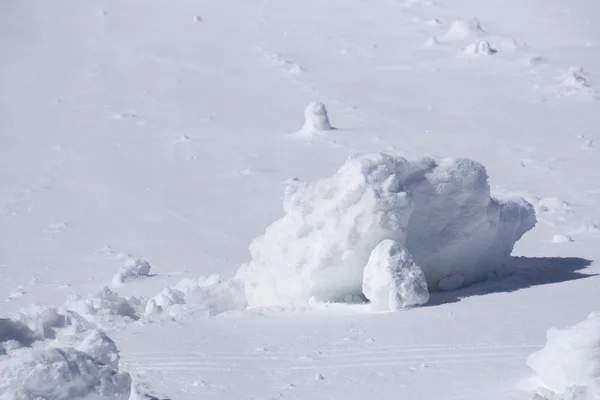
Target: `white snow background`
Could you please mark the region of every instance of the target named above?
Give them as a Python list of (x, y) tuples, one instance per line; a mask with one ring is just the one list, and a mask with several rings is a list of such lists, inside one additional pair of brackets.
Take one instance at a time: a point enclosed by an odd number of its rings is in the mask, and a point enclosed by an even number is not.
[(599, 141), (600, 5), (594, 0), (354, 0), (308, 1), (172, 0), (4, 0), (0, 4), (0, 400), (131, 399), (355, 399), (600, 400), (600, 326), (598, 319), (600, 236), (600, 164)]

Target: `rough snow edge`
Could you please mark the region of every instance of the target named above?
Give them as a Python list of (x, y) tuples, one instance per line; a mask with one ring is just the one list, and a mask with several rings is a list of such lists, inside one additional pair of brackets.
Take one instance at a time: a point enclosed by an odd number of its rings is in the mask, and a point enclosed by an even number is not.
[(541, 399), (598, 399), (591, 394), (600, 395), (600, 313), (592, 313), (583, 321), (565, 329), (552, 328), (547, 331), (547, 342), (544, 348), (529, 356), (527, 363), (537, 374), (545, 387), (537, 391), (536, 395)]

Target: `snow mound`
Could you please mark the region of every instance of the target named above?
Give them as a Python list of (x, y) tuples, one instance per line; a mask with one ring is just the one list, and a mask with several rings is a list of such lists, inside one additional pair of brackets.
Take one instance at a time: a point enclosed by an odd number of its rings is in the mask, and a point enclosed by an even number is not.
[(21, 310), (15, 315), (14, 319), (26, 325), (31, 331), (36, 339), (37, 340), (55, 338), (56, 334), (55, 331), (59, 328), (64, 328), (69, 322), (66, 316), (60, 313), (57, 308), (37, 305), (31, 305), (26, 308)]
[(242, 284), (235, 280), (222, 280), (217, 274), (197, 279), (185, 279), (181, 281), (174, 287), (167, 287), (148, 300), (146, 304), (144, 313), (148, 316), (166, 313), (171, 316), (177, 316), (190, 311), (200, 311), (210, 315), (216, 315), (228, 311), (244, 309), (247, 305)]
[(585, 76), (587, 74), (583, 68), (579, 67), (570, 67), (562, 77), (561, 83), (567, 90), (567, 94), (576, 93), (591, 94), (595, 94), (594, 90), (588, 82)]
[(150, 275), (151, 266), (148, 261), (141, 259), (129, 259), (121, 269), (113, 276), (112, 283), (116, 285), (122, 284), (128, 281), (134, 280), (146, 277)]
[(139, 319), (138, 312), (139, 307), (138, 300), (134, 298), (126, 298), (122, 297), (105, 285), (98, 293), (88, 298), (83, 298), (80, 296), (73, 296), (69, 298), (61, 310), (66, 314), (69, 313), (78, 319), (83, 318), (81, 323), (93, 326), (111, 328), (126, 324)]
[(573, 242), (573, 239), (569, 236), (562, 234), (554, 234), (552, 238), (552, 243), (568, 243)]
[(374, 248), (384, 240), (389, 239), (403, 245), (423, 272), (430, 290), (436, 289), (439, 281), (449, 275), (460, 274), (466, 284), (485, 279), (489, 273), (503, 266), (508, 259), (516, 241), (536, 224), (534, 208), (523, 199), (501, 201), (491, 197), (485, 168), (477, 162), (467, 159), (448, 159), (436, 160), (429, 158), (412, 161), (384, 154), (353, 155), (332, 177), (312, 182), (292, 181), (285, 190), (283, 206), (285, 215), (268, 227), (264, 233), (250, 244), (251, 261), (239, 268), (236, 278), (243, 282), (249, 306), (291, 305), (305, 303), (312, 298), (318, 301), (341, 301), (349, 295), (362, 295), (363, 270)]
[(103, 363), (111, 367), (116, 370), (118, 370), (120, 358), (118, 349), (114, 341), (107, 336), (102, 330), (95, 329), (90, 331), (89, 331), (81, 343), (77, 346), (77, 350), (88, 354)]
[(306, 108), (304, 112), (305, 122), (303, 127), (299, 133), (304, 134), (311, 134), (334, 129), (330, 124), (327, 110), (324, 104), (317, 102), (311, 102)]
[(567, 392), (581, 392), (581, 389), (573, 390), (578, 387), (587, 387), (599, 393), (600, 377), (600, 313), (592, 313), (587, 319), (571, 327), (564, 329), (552, 328), (548, 330), (546, 347), (529, 356), (527, 363), (537, 374), (547, 388), (559, 394)]
[(425, 304), (429, 299), (426, 280), (422, 271), (414, 262), (404, 246), (392, 240), (383, 240), (372, 252), (363, 273), (362, 290), (367, 299), (371, 301), (372, 308), (376, 310), (389, 310), (393, 311), (410, 306)]
[(477, 41), (473, 42), (466, 46), (462, 53), (466, 55), (493, 55), (497, 53), (496, 49), (492, 47), (488, 41), (483, 40), (481, 41)]
[(116, 370), (87, 354), (71, 348), (62, 349), (49, 347), (28, 352), (17, 358), (0, 363), (0, 400), (67, 400), (91, 395), (122, 399), (126, 399), (130, 392), (131, 384), (131, 379), (128, 373), (120, 373)]

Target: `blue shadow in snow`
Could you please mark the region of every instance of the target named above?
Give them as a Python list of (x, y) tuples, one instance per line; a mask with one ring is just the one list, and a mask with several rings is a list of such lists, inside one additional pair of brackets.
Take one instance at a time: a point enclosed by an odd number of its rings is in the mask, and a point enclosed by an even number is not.
[(451, 292), (437, 292), (431, 293), (430, 301), (425, 306), (434, 306), (457, 302), (464, 298), (485, 295), (493, 293), (507, 293), (535, 286), (552, 284), (582, 279), (596, 276), (596, 274), (586, 274), (579, 272), (592, 264), (591, 260), (575, 257), (562, 258), (558, 257), (541, 258), (521, 257), (513, 257), (506, 267), (496, 275), (485, 281)]

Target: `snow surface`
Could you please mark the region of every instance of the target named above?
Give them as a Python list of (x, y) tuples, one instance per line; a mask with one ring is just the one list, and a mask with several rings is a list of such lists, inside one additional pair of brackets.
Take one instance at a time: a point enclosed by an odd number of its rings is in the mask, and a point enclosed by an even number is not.
[[(332, 177), (312, 182), (292, 181), (286, 188), (283, 205), (285, 215), (267, 228), (264, 234), (250, 244), (251, 261), (240, 268), (236, 277), (244, 282), (248, 304), (253, 307), (307, 303), (312, 297), (318, 301), (342, 301), (345, 296), (363, 295), (363, 271), (373, 250), (384, 240), (391, 240), (404, 247), (424, 274), (429, 288), (437, 289), (439, 281), (451, 275), (461, 275), (467, 284), (483, 280), (507, 262), (516, 241), (536, 224), (534, 207), (522, 199), (500, 201), (491, 197), (486, 171), (482, 165), (468, 159), (421, 159), (414, 161), (381, 153), (352, 156)], [(422, 304), (427, 296), (415, 294), (414, 300), (399, 300), (397, 306)], [(368, 277), (379, 274), (374, 264), (385, 256), (377, 254), (370, 261)], [(403, 297), (412, 285), (407, 282), (407, 289), (396, 288)], [(395, 265), (395, 279), (400, 279), (401, 267)], [(376, 251), (386, 252), (385, 245)], [(421, 284), (414, 281), (415, 288)]]
[[(89, 400), (101, 399), (98, 382), (104, 380), (118, 398), (192, 400), (199, 399), (360, 399), (577, 400), (599, 397), (596, 386), (571, 386), (561, 393), (542, 387), (526, 362), (528, 355), (546, 346), (545, 333), (550, 326), (573, 326), (598, 308), (600, 209), (598, 138), (598, 92), (600, 64), (600, 6), (596, 0), (345, 0), (267, 1), (51, 0), (0, 1), (0, 296), (1, 338), (0, 355), (0, 396), (12, 400), (27, 375), (66, 387), (77, 382)], [(535, 207), (538, 224), (519, 240), (505, 266), (485, 280), (449, 291), (431, 291), (428, 304), (401, 312), (374, 313), (359, 295), (344, 295), (344, 303), (324, 304), (312, 300), (302, 306), (246, 309), (244, 287), (230, 278), (249, 259), (248, 244), (281, 216), (282, 186), (298, 177), (310, 183), (333, 174), (352, 154), (382, 153), (407, 159), (469, 158), (485, 165), (495, 198), (522, 197)], [(306, 106), (312, 102), (325, 104), (334, 129), (298, 135)], [(130, 259), (151, 260), (154, 277), (112, 285), (113, 275)], [(183, 292), (183, 302), (146, 314), (148, 301), (166, 288)], [(458, 276), (441, 277), (437, 289), (456, 288)], [(119, 372), (97, 359), (114, 360), (114, 342), (119, 353)], [(44, 396), (52, 400), (65, 393), (49, 385)]]

